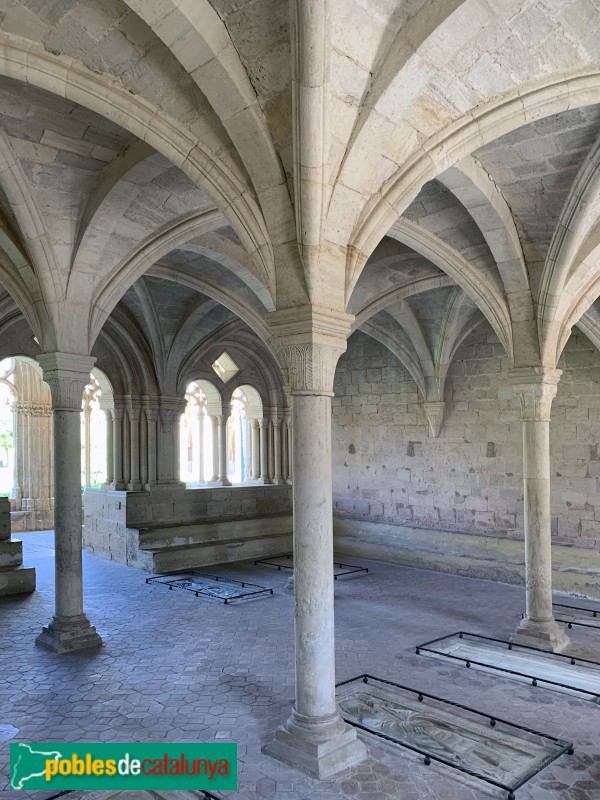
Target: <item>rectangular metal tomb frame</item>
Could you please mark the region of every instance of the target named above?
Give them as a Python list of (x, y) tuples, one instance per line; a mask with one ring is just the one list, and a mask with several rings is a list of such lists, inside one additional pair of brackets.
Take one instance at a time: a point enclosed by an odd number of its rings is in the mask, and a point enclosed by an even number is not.
[[(570, 630), (573, 626), (578, 626), (600, 630), (600, 611), (588, 608), (559, 603), (553, 603), (553, 608), (555, 611), (555, 617), (558, 621), (566, 623)], [(573, 619), (573, 617), (582, 617), (579, 619)], [(589, 615), (587, 622), (585, 615)]]
[[(222, 799), (208, 791), (201, 789), (203, 800), (222, 800)], [(61, 797), (67, 794), (72, 793), (77, 790), (65, 790), (58, 793), (47, 798), (46, 800), (56, 800)]]
[(579, 664), (587, 664), (600, 668), (600, 664), (590, 660), (544, 650), (526, 645), (516, 644), (503, 640), (462, 631), (459, 631), (448, 635), (440, 637), (416, 646), (415, 651), (418, 656), (421, 651), (432, 653), (438, 656), (461, 662), (468, 668), (476, 666), (530, 680), (532, 685), (545, 684), (551, 687), (558, 687), (572, 692), (586, 695), (588, 699), (596, 702), (600, 701), (600, 693), (594, 692), (568, 684), (541, 677), (520, 671), (494, 665), (484, 662), (447, 653), (433, 646), (457, 636), (461, 639), (468, 637), (476, 641), (479, 640), (492, 642), (506, 646), (508, 650), (522, 650), (550, 657), (564, 663), (568, 662), (572, 666)]
[[(229, 601), (267, 594), (273, 596), (273, 589), (260, 586), (256, 584), (227, 577), (204, 573), (193, 570), (161, 574), (152, 576), (146, 579), (145, 583), (159, 583), (168, 586), (171, 591), (174, 588), (179, 589), (183, 589), (194, 593), (197, 598), (200, 595), (223, 600), (224, 604), (228, 604)], [(224, 598), (216, 596), (212, 592), (198, 588), (173, 585), (180, 581), (190, 580), (195, 577), (202, 578), (221, 583), (240, 586), (244, 590)]]
[(417, 747), (392, 736), (374, 730), (368, 727), (344, 717), (345, 721), (355, 727), (411, 750), (424, 756), (424, 762), (427, 766), (434, 760), (504, 790), (508, 792), (508, 800), (515, 800), (514, 792), (537, 774), (550, 763), (566, 753), (573, 754), (574, 750), (573, 744), (544, 733), (507, 721), (497, 716), (493, 716), (456, 702), (447, 700), (438, 696), (410, 688), (394, 682), (366, 674), (362, 674), (356, 677), (336, 684), (337, 688), (359, 681), (365, 684), (374, 681), (380, 684), (391, 686), (416, 696), (420, 703), (426, 698), (449, 707), (463, 710), (487, 720), (492, 728), (499, 722), (511, 729), (522, 731), (545, 740), (552, 742), (556, 745), (556, 753), (548, 760), (528, 773), (517, 781), (510, 785), (496, 781), (475, 771), (451, 762), (441, 756)]
[[(284, 569), (293, 570), (292, 554), (285, 554), (287, 555), (278, 556), (265, 559), (257, 560), (254, 563), (255, 565), (260, 564), (277, 567), (278, 571)], [(341, 570), (334, 574), (334, 581), (340, 576), (362, 572), (368, 575), (369, 569), (353, 565), (345, 564), (338, 562), (333, 562), (334, 568)], [(281, 564), (273, 559), (289, 559), (289, 564)]]

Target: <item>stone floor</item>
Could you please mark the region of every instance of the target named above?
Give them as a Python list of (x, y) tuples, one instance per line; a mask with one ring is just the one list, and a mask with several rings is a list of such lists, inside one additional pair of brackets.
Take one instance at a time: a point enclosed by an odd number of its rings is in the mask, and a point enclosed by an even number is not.
[[(104, 639), (104, 647), (96, 655), (59, 657), (34, 647), (33, 642), (42, 625), (50, 620), (53, 608), (52, 535), (45, 532), (24, 534), (26, 563), (38, 568), (38, 591), (31, 596), (0, 602), (0, 724), (18, 728), (17, 741), (237, 741), (239, 748), (239, 790), (222, 796), (242, 800), (329, 800), (482, 800), (505, 797), (505, 793), (442, 766), (425, 766), (418, 756), (369, 738), (369, 760), (321, 784), (260, 754), (262, 745), (271, 740), (276, 726), (287, 718), (293, 701), (293, 598), (282, 591), (290, 573), (248, 563), (218, 571), (276, 588), (275, 596), (228, 605), (146, 583), (144, 572), (85, 555), (86, 610)], [(575, 755), (562, 757), (516, 793), (518, 800), (598, 800), (600, 796), (600, 706), (586, 701), (414, 655), (414, 645), (459, 629), (506, 638), (518, 623), (523, 604), (522, 588), (372, 562), (359, 562), (371, 568), (368, 576), (342, 578), (335, 582), (338, 680), (365, 672), (428, 691), (575, 742)], [(600, 631), (572, 630), (573, 653), (600, 661)], [(8, 791), (9, 742), (0, 742), (0, 799), (20, 800), (28, 795)]]

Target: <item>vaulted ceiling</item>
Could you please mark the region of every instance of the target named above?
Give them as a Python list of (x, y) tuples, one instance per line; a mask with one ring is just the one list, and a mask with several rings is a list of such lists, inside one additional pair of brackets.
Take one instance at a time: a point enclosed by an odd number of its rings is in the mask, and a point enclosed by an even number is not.
[(353, 327), (381, 341), (405, 363), (426, 400), (442, 399), (446, 372), (458, 345), (486, 318), (515, 365), (555, 364), (574, 324), (600, 345), (600, 236), (600, 103), (600, 8), (550, 0), (426, 0), (343, 0), (317, 4), (310, 19), (297, 0), (60, 0), (0, 0), (0, 284), (0, 325), (8, 338), (21, 318), (44, 351), (90, 352), (107, 346), (138, 347), (153, 370), (154, 391), (176, 391), (190, 356), (220, 336), (237, 334), (276, 360), (268, 314), (274, 310), (311, 303), (353, 315)]

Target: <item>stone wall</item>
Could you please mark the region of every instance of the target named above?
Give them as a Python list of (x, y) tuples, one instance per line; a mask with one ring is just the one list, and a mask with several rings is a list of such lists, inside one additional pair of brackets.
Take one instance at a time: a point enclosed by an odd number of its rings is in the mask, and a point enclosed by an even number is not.
[[(398, 360), (384, 347), (360, 332), (353, 335), (337, 367), (333, 405), (334, 511), (339, 517), (435, 529), (519, 537), (523, 536), (522, 450), (519, 405), (507, 378), (508, 359), (491, 328), (481, 328), (466, 339), (457, 352), (447, 377), (445, 421), (439, 439), (428, 438), (427, 426), (414, 381)], [(563, 374), (553, 406), (551, 429), (552, 498), (553, 541), (593, 548), (600, 544), (600, 354), (582, 333), (571, 336), (559, 364)]]

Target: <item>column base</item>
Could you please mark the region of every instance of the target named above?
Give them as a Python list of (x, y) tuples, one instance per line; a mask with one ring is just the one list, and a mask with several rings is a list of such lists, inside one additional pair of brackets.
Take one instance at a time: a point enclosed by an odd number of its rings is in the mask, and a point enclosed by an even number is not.
[(220, 480), (219, 479), (218, 484), (220, 486), (227, 487), (232, 486), (232, 482), (227, 479), (228, 478)]
[(113, 481), (113, 483), (109, 485), (111, 489), (117, 491), (124, 491), (126, 490), (126, 486), (124, 482), (122, 481)]
[(95, 627), (91, 626), (86, 616), (82, 615), (74, 618), (54, 618), (50, 624), (42, 629), (42, 633), (36, 638), (35, 645), (59, 654), (63, 654), (89, 651), (98, 649), (102, 644), (102, 640)]
[(366, 756), (366, 745), (356, 737), (356, 729), (346, 723), (336, 714), (323, 720), (319, 718), (305, 718), (293, 711), (292, 715), (285, 725), (278, 728), (276, 732), (275, 741), (263, 747), (262, 752), (317, 779), (325, 779), (362, 761)]
[(272, 485), (273, 483), (273, 481), (271, 479), (262, 477), (258, 479), (259, 484), (268, 485)]
[(141, 481), (137, 480), (139, 481), (130, 481), (127, 486), (127, 490), (130, 491), (141, 491), (143, 487)]
[(549, 622), (535, 622), (525, 617), (521, 621), (517, 629), (511, 638), (512, 643), (529, 646), (554, 652), (560, 652), (568, 646), (570, 641), (562, 626), (555, 621)]
[(275, 485), (284, 485), (285, 483), (285, 481), (280, 477), (274, 477), (272, 483)]

